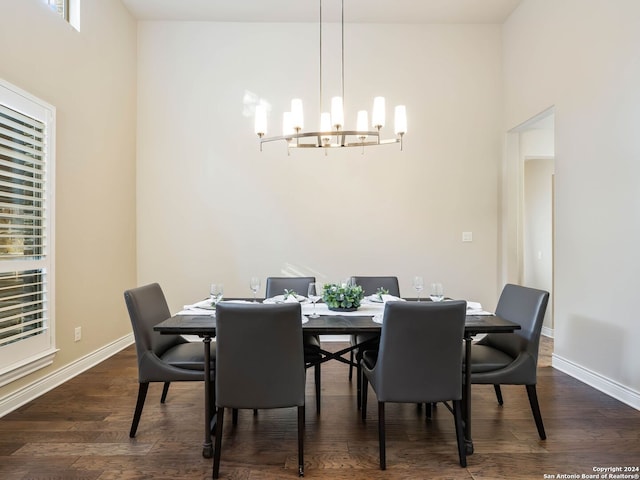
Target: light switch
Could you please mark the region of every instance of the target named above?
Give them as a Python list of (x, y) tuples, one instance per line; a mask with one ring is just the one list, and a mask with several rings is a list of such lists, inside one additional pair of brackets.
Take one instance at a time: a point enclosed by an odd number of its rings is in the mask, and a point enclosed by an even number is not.
[(465, 242), (471, 242), (473, 241), (473, 237), (472, 232), (462, 232), (462, 241)]

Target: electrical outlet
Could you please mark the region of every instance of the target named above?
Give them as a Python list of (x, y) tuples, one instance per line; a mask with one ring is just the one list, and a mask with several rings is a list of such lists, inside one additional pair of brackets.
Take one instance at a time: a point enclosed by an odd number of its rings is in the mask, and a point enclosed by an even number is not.
[(462, 232), (462, 241), (465, 242), (472, 242), (473, 240), (473, 236), (472, 232)]
[(74, 341), (77, 342), (81, 340), (82, 336), (82, 334), (81, 327), (76, 327), (74, 331)]

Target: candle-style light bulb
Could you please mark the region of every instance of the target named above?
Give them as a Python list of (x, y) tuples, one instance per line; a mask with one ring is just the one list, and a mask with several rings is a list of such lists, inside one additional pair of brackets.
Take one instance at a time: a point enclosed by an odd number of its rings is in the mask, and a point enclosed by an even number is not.
[(298, 131), (303, 129), (304, 125), (303, 116), (303, 107), (301, 99), (292, 99), (291, 104), (291, 120), (293, 129)]
[(357, 131), (359, 132), (358, 137), (362, 142), (368, 137), (362, 132), (367, 132), (369, 124), (368, 119), (368, 113), (365, 109), (358, 112), (357, 117)]
[(333, 127), (339, 130), (343, 127), (344, 123), (344, 115), (343, 102), (342, 97), (333, 97), (331, 101), (331, 120)]
[(255, 106), (254, 129), (255, 133), (260, 137), (263, 137), (267, 132), (267, 114), (266, 107), (260, 104)]
[(407, 131), (407, 126), (406, 109), (405, 105), (397, 105), (395, 109), (394, 130), (396, 135), (404, 135)]
[(384, 97), (374, 97), (374, 103), (372, 113), (372, 126), (378, 130), (379, 130), (385, 126), (385, 101)]

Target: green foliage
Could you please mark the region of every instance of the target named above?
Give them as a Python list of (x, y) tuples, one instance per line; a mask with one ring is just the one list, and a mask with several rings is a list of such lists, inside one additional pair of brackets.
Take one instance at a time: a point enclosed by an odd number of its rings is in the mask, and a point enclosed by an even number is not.
[(382, 295), (384, 295), (389, 294), (389, 290), (386, 289), (382, 287), (379, 287), (377, 290), (376, 294), (378, 298), (378, 299), (382, 300)]
[(347, 309), (360, 307), (360, 303), (364, 296), (364, 292), (361, 286), (356, 285), (338, 284), (325, 284), (323, 290), (323, 300), (329, 308), (343, 308)]
[(290, 297), (294, 297), (292, 298), (297, 299), (297, 292), (296, 292), (293, 290), (284, 289), (284, 291), (283, 300), (287, 300)]

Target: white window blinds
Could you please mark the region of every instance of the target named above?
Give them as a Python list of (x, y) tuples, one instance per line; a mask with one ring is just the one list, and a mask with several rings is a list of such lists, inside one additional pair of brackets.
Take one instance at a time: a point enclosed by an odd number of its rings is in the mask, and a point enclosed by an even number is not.
[[(53, 108), (0, 81), (0, 385), (4, 384), (7, 372), (17, 370), (34, 371), (28, 364), (40, 361), (54, 352), (54, 339), (52, 333), (52, 290), (53, 270), (52, 251), (50, 242), (52, 227), (52, 197), (51, 192), (54, 151), (52, 147), (55, 115)], [(15, 372), (9, 376), (13, 379), (17, 378)]]
[(1, 105), (0, 106), (0, 258), (21, 257), (42, 258), (45, 240), (44, 221), (44, 173), (43, 146), (44, 124)]

